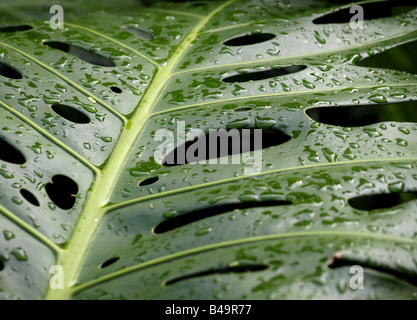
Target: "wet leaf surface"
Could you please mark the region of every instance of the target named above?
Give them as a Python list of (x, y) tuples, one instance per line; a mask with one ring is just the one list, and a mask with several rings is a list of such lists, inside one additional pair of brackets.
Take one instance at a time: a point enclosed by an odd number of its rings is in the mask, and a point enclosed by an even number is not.
[[(62, 1), (65, 12), (65, 29), (52, 29), (47, 22), (50, 18), (48, 1), (1, 1), (0, 27), (0, 238), (0, 299), (417, 299), (417, 240), (416, 199), (417, 185), (417, 62), (417, 6), (410, 4), (365, 20), (363, 29), (352, 29), (346, 21), (321, 18), (350, 7), (346, 1), (309, 0), (175, 1), (79, 1)], [(167, 166), (155, 152), (161, 145), (157, 130), (164, 129), (175, 137), (182, 122), (185, 135), (198, 128), (201, 135), (210, 135), (210, 130), (255, 129), (279, 133), (285, 138), (265, 138), (259, 163), (248, 153), (225, 152), (221, 158), (199, 158), (212, 161)], [(365, 289), (355, 290), (350, 285), (352, 265), (364, 267)], [(64, 272), (64, 290), (50, 288), (51, 266), (61, 265)], [(232, 163), (237, 155), (242, 161)]]

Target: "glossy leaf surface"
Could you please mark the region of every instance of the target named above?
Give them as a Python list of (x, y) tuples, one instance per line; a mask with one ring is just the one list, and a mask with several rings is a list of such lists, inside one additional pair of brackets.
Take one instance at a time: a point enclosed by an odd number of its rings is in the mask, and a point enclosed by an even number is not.
[[(326, 23), (325, 16), (351, 7), (336, 0), (146, 1), (59, 1), (65, 12), (64, 29), (51, 29), (48, 1), (1, 1), (0, 27), (0, 140), (15, 156), (0, 154), (0, 299), (415, 299), (417, 295), (417, 200), (417, 62), (417, 7), (413, 5), (388, 9), (363, 22), (363, 29), (353, 29), (348, 22)], [(246, 162), (227, 164), (191, 163), (166, 167), (154, 154), (162, 142), (154, 138), (161, 127), (175, 134), (182, 121), (188, 133), (193, 128), (208, 134), (211, 129), (258, 129), (279, 131), (288, 140), (265, 142), (260, 163)], [(356, 290), (350, 285), (352, 264), (364, 267), (364, 290)], [(54, 264), (62, 267), (64, 290), (54, 288), (50, 281)], [(375, 202), (385, 195), (390, 195), (386, 202)]]

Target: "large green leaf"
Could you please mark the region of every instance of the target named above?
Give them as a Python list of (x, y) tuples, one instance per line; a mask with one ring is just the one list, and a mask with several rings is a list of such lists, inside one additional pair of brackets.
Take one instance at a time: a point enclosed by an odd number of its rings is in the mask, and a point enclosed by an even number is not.
[[(365, 11), (364, 29), (354, 29), (339, 12), (351, 8), (349, 1), (312, 0), (168, 1), (60, 1), (65, 11), (65, 29), (52, 29), (49, 24), (51, 1), (0, 1), (0, 79), (1, 87), (0, 214), (2, 238), (0, 245), (0, 297), (4, 299), (261, 299), (292, 298), (336, 299), (369, 298), (417, 298), (417, 204), (416, 200), (417, 182), (417, 102), (417, 8), (412, 5), (391, 8), (394, 1), (361, 1)], [(257, 128), (287, 135), (290, 141), (264, 140), (261, 165), (255, 169), (249, 164), (222, 164), (187, 164), (166, 167), (153, 155), (161, 142), (154, 139), (158, 128), (175, 132), (183, 120), (188, 131), (198, 128), (208, 133), (210, 129)], [(364, 289), (350, 287), (352, 264), (364, 267)], [(62, 266), (64, 289), (50, 287), (51, 266)], [(281, 68), (290, 75), (268, 75), (248, 82), (247, 74)], [(84, 62), (92, 52), (104, 57), (99, 61)], [(56, 109), (59, 104), (73, 107), (65, 114)], [(87, 50), (81, 55), (68, 49), (68, 45)], [(337, 22), (327, 14), (336, 13)]]

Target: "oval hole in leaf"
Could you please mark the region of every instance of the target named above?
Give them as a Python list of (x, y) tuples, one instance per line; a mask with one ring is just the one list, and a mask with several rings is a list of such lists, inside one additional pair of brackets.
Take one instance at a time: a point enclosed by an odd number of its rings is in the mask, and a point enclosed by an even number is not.
[(15, 148), (10, 144), (4, 140), (0, 137), (0, 160), (2, 160), (11, 163), (20, 165), (25, 163), (27, 161), (26, 160), (22, 153)]
[(30, 203), (35, 206), (39, 206), (40, 205), (39, 202), (35, 196), (29, 191), (25, 189), (20, 189), (20, 192), (23, 197)]
[(246, 35), (233, 38), (226, 41), (222, 44), (229, 46), (243, 46), (256, 44), (268, 41), (274, 38), (275, 38), (275, 34), (269, 33), (255, 33), (257, 34)]
[(113, 264), (119, 260), (121, 258), (119, 257), (116, 257), (112, 258), (104, 262), (100, 265), (100, 268), (103, 269)]
[(219, 215), (235, 210), (239, 210), (263, 207), (280, 206), (291, 205), (292, 203), (288, 201), (284, 200), (275, 200), (277, 201), (254, 202), (250, 202), (227, 204), (196, 210), (183, 214), (170, 218), (158, 224), (154, 229), (154, 234), (161, 234), (187, 225), (200, 220)]
[(388, 209), (410, 201), (417, 200), (417, 192), (405, 192), (403, 193), (374, 194), (356, 197), (348, 200), (349, 205), (355, 209), (368, 211), (382, 209)]
[(249, 111), (254, 108), (250, 107), (239, 107), (235, 109), (234, 108), (234, 112), (242, 112)]
[(50, 47), (70, 54), (84, 61), (95, 65), (109, 67), (114, 67), (115, 63), (109, 59), (103, 56), (99, 55), (87, 50), (77, 46), (68, 44), (63, 42), (53, 41), (48, 41), (43, 44)]
[[(363, 3), (359, 5), (363, 8), (364, 16), (364, 20), (372, 20), (381, 18), (385, 18), (395, 16), (403, 13), (408, 12), (416, 8), (415, 3), (409, 0), (394, 0), (396, 1), (386, 2), (385, 1), (370, 3)], [(313, 20), (313, 24), (329, 24), (348, 23), (352, 20), (350, 19), (358, 12), (350, 13), (350, 8), (352, 7), (348, 7), (325, 15), (317, 18)]]
[[(162, 163), (163, 166), (174, 166), (228, 156), (236, 154), (241, 154), (244, 149), (245, 152), (254, 151), (280, 145), (290, 140), (292, 138), (278, 130), (268, 129), (264, 130), (256, 129), (236, 129), (226, 130), (222, 129), (217, 132), (204, 135), (180, 145), (166, 156)], [(260, 137), (260, 131), (262, 139), (260, 143), (255, 143)], [(261, 130), (256, 132), (254, 130)]]
[(75, 196), (78, 192), (78, 185), (70, 178), (64, 175), (55, 175), (52, 179), (52, 181), (46, 184), (45, 188), (48, 195), (53, 202), (60, 208), (64, 210), (70, 209), (74, 206), (76, 198)]
[(294, 73), (301, 71), (308, 67), (304, 65), (293, 65), (295, 66), (290, 66), (272, 69), (263, 71), (244, 73), (228, 77), (222, 79), (222, 81), (227, 83), (244, 82), (255, 81), (267, 79)]
[(268, 265), (262, 264), (246, 264), (246, 265), (227, 267), (226, 268), (209, 270), (200, 272), (179, 277), (169, 280), (165, 283), (166, 287), (182, 281), (194, 278), (199, 278), (211, 275), (220, 274), (240, 273), (253, 272), (257, 272), (265, 270), (269, 268)]
[(346, 127), (356, 127), (365, 126), (386, 121), (396, 121), (401, 122), (405, 121), (410, 122), (417, 122), (417, 101), (411, 101), (392, 104), (364, 105), (345, 106), (323, 107), (311, 108), (306, 110), (306, 114), (312, 119), (323, 124)]
[(23, 77), (21, 73), (15, 69), (0, 61), (0, 75), (1, 75), (10, 79), (22, 79)]
[(12, 32), (21, 31), (25, 31), (33, 29), (34, 28), (28, 25), (19, 25), (17, 26), (9, 26), (0, 28), (0, 32)]
[(0, 258), (0, 272), (4, 270), (5, 266), (2, 260)]
[(160, 179), (157, 177), (153, 177), (149, 178), (143, 181), (138, 185), (140, 186), (145, 186), (150, 185), (158, 181)]
[(91, 122), (90, 118), (82, 112), (80, 111), (76, 108), (69, 106), (60, 104), (56, 104), (51, 106), (51, 107), (57, 114), (66, 119), (72, 122), (82, 124), (86, 124)]
[(136, 28), (132, 27), (123, 27), (123, 29), (146, 40), (153, 40), (154, 38), (154, 36), (150, 33), (141, 29)]
[(391, 69), (395, 70), (409, 72), (407, 73), (417, 74), (417, 64), (416, 60), (417, 54), (417, 41), (413, 41), (392, 48), (380, 53), (375, 54), (362, 60), (355, 63), (358, 66), (366, 67), (371, 68), (378, 68)]
[(122, 93), (122, 89), (120, 89), (120, 88), (115, 86), (111, 86), (110, 88), (113, 92), (118, 93)]

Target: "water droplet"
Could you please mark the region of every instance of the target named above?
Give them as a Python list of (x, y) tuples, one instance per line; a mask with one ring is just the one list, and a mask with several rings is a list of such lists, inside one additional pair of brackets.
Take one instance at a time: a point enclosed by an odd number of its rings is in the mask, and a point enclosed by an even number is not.
[(91, 102), (95, 104), (96, 102), (96, 100), (94, 98), (90, 97), (88, 97), (88, 100)]
[(384, 96), (380, 94), (375, 94), (373, 95), (369, 97), (368, 96), (368, 100), (369, 100), (376, 103), (387, 103), (387, 101), (385, 97), (386, 96)]
[(322, 37), (318, 31), (316, 31), (314, 32), (316, 40), (320, 43), (323, 44), (327, 43), (326, 42), (326, 40)]
[(19, 198), (14, 196), (13, 198), (12, 196), (12, 200), (15, 204), (19, 205), (22, 204), (23, 201)]
[(0, 169), (0, 173), (3, 177), (7, 179), (14, 178), (14, 175), (8, 171), (4, 170), (5, 169)]
[(335, 162), (337, 159), (337, 154), (334, 153), (334, 152), (327, 148), (323, 148), (322, 151), (324, 155), (329, 162)]
[(212, 228), (210, 227), (207, 227), (200, 229), (195, 232), (195, 235), (198, 236), (202, 236), (208, 234), (212, 231)]
[(15, 234), (12, 232), (7, 230), (3, 230), (3, 234), (6, 240), (8, 241), (14, 238), (15, 238)]
[(405, 186), (404, 182), (400, 181), (392, 183), (391, 182), (388, 186), (389, 191), (393, 193), (399, 193), (403, 191), (405, 187)]
[(28, 259), (27, 255), (25, 251), (25, 250), (20, 247), (13, 249), (10, 253), (20, 261), (27, 261)]
[(398, 130), (403, 133), (407, 135), (411, 133), (410, 132), (409, 129), (408, 129), (404, 127), (399, 127)]
[(408, 142), (407, 141), (403, 139), (398, 138), (396, 139), (397, 143), (396, 144), (403, 147), (407, 147), (408, 146)]

